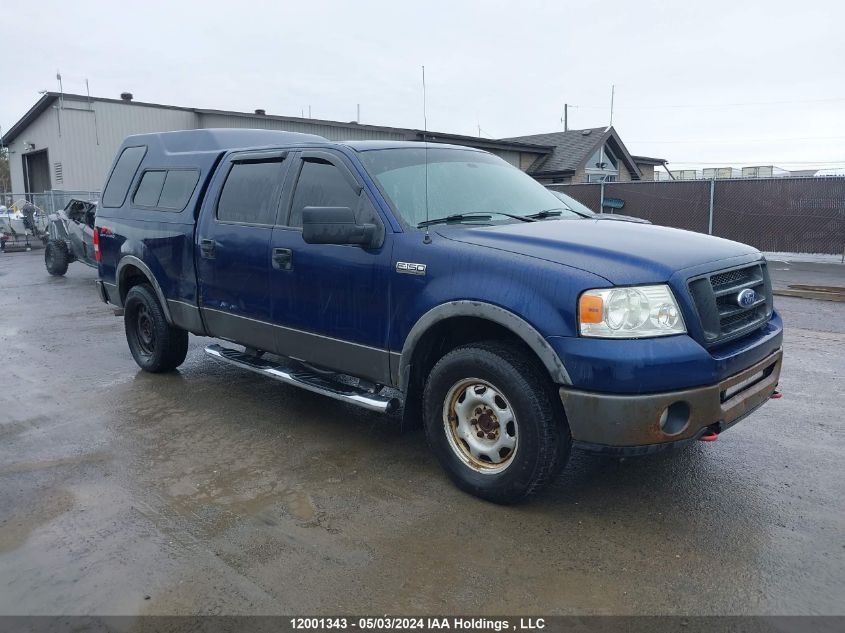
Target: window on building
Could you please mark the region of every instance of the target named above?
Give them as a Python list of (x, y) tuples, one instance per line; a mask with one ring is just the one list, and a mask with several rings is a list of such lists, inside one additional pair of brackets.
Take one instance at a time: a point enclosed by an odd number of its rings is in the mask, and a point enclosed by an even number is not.
[[(359, 196), (339, 169), (330, 163), (316, 159), (311, 159), (303, 162), (292, 204), (290, 218), (288, 222), (288, 226), (302, 227), (303, 208), (311, 206), (322, 207), (348, 207), (360, 214), (359, 203)], [(372, 222), (373, 219), (359, 217), (357, 221)]]
[(217, 207), (217, 218), (222, 221), (270, 225), (274, 223), (278, 201), (279, 188), (282, 174), (282, 159), (237, 163), (233, 164), (222, 190)]
[(129, 187), (140, 164), (146, 152), (146, 145), (137, 147), (129, 147), (124, 149), (117, 161), (103, 193), (102, 201), (103, 207), (120, 207), (126, 198)]
[(618, 160), (612, 150), (605, 144), (604, 146), (595, 152), (587, 162), (585, 166), (586, 169), (599, 169), (607, 171), (614, 171), (618, 170)]

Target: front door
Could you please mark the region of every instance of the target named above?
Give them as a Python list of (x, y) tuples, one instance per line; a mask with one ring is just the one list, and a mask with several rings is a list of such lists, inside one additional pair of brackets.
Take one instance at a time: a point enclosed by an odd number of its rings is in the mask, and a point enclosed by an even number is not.
[[(286, 354), (307, 362), (383, 383), (389, 382), (389, 355), (387, 348), (389, 321), (390, 241), (382, 220), (347, 159), (340, 154), (325, 150), (302, 151), (291, 166), (290, 180), (296, 185), (284, 198), (279, 223), (272, 235), (273, 266), (270, 271), (273, 321), (280, 326), (277, 330), (278, 348)], [(383, 236), (380, 247), (368, 249), (355, 245), (327, 245), (307, 244), (302, 237), (302, 210), (308, 206), (353, 208), (359, 223), (375, 223)]]
[(26, 193), (41, 193), (51, 189), (51, 185), (49, 163), (47, 149), (28, 153), (23, 155)]
[(197, 232), (196, 255), (201, 312), (210, 336), (227, 339), (264, 350), (272, 350), (274, 346), (269, 272), (271, 264), (270, 243), (278, 210), (282, 181), (288, 166), (285, 152), (265, 153), (252, 152), (233, 155), (221, 168), (218, 178), (224, 179), (222, 185), (211, 189), (219, 192), (203, 210)]

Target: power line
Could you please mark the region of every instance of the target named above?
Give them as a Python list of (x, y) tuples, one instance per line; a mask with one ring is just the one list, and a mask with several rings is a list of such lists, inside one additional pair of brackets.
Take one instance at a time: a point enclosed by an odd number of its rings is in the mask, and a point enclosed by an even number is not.
[(761, 160), (742, 160), (706, 161), (686, 161), (672, 160), (667, 164), (676, 165), (716, 165), (725, 166), (733, 164), (760, 165), (777, 165), (781, 164), (796, 165), (845, 165), (845, 160), (831, 161), (804, 161), (782, 160), (767, 159)]
[[(642, 105), (616, 106), (616, 109), (630, 110), (643, 109), (680, 109), (687, 108), (691, 109), (732, 107), (777, 105), (804, 104), (834, 102), (845, 101), (845, 97), (834, 97), (832, 98), (801, 100), (773, 101), (742, 102), (711, 104), (704, 104), (700, 103), (692, 104), (676, 104)], [(582, 107), (596, 109), (606, 109), (608, 106), (596, 105), (579, 106)]]
[(722, 143), (734, 141), (739, 142), (775, 142), (805, 140), (822, 140), (845, 139), (845, 136), (817, 136), (815, 137), (809, 136), (807, 137), (764, 138), (726, 138), (722, 139), (714, 138), (703, 139), (669, 140), (633, 140), (628, 142), (632, 144), (637, 143), (671, 144), (690, 143)]

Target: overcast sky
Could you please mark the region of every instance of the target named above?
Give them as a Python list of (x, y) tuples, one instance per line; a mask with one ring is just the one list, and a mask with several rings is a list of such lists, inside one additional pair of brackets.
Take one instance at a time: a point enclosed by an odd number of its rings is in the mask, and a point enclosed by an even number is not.
[(603, 1), (555, 2), (369, 1), (238, 2), (74, 2), (4, 2), (2, 17), (6, 32), (0, 122), (5, 131), (39, 98), (38, 90), (57, 90), (56, 71), (61, 70), (65, 92), (84, 93), (86, 77), (94, 96), (115, 97), (130, 90), (138, 101), (244, 111), (263, 108), (270, 114), (298, 116), (310, 106), (313, 118), (353, 121), (360, 102), (362, 123), (423, 127), (420, 67), (426, 65), (429, 129), (464, 134), (503, 137), (561, 130), (563, 105), (570, 102), (570, 128), (605, 126), (609, 121), (611, 84), (617, 85), (613, 123), (632, 153), (667, 158), (673, 166), (773, 164), (788, 168), (845, 165), (845, 2), (788, 0), (700, 2)]

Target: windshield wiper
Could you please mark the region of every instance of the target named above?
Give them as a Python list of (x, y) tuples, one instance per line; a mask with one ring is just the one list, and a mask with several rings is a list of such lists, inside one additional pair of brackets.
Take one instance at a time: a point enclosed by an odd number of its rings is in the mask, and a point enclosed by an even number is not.
[(562, 215), (562, 210), (556, 209), (547, 209), (524, 217), (526, 217), (537, 220), (560, 216)]
[(526, 222), (536, 221), (529, 216), (521, 216), (504, 212), (492, 211), (490, 212), (472, 212), (452, 214), (439, 218), (422, 221), (417, 224), (417, 228), (421, 228), (432, 225), (453, 222), (459, 222), (465, 220), (491, 220), (493, 214), (500, 215)]

